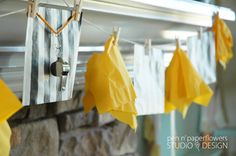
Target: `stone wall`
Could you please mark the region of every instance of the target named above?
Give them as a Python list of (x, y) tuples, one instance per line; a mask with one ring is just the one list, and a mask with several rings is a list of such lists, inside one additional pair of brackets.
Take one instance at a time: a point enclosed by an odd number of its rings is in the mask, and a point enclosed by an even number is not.
[(82, 110), (81, 98), (82, 92), (78, 91), (74, 93), (74, 97), (71, 101), (39, 105), (34, 105), (29, 107), (25, 107), (13, 116), (9, 121), (12, 128), (12, 136), (11, 143), (12, 145), (11, 156), (137, 156), (137, 136), (135, 132), (128, 127), (128, 126), (117, 121), (108, 114), (100, 115), (94, 110), (87, 114), (84, 114)]

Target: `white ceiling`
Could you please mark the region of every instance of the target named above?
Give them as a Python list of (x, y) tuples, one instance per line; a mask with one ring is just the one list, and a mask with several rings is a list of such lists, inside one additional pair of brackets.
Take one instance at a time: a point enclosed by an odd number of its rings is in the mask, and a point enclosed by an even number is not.
[[(199, 29), (196, 26), (186, 25), (171, 22), (167, 22), (147, 19), (124, 16), (96, 12), (90, 11), (84, 11), (84, 18), (98, 25), (109, 32), (111, 32), (114, 26), (119, 26), (122, 28), (121, 35), (122, 38), (126, 38), (138, 42), (144, 42), (144, 39), (151, 38), (154, 43), (166, 43), (171, 41), (163, 38), (162, 33), (165, 30), (186, 30), (190, 31)], [(0, 19), (0, 46), (7, 46), (24, 45), (26, 26), (27, 22), (26, 13), (19, 13), (17, 14), (8, 16)], [(102, 45), (108, 36), (102, 32), (86, 23), (83, 23), (82, 28), (81, 41), (81, 45), (91, 46), (96, 45)], [(0, 14), (6, 13), (20, 9), (26, 8), (26, 3), (18, 0), (0, 0)]]

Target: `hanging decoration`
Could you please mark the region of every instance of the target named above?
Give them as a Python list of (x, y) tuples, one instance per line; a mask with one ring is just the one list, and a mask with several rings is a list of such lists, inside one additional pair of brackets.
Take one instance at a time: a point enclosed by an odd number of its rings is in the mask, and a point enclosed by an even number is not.
[(7, 122), (5, 121), (1, 122), (0, 123), (0, 155), (3, 156), (9, 156), (10, 154), (10, 142), (11, 134), (11, 130)]
[(131, 128), (136, 129), (137, 125), (136, 117), (137, 113), (136, 111), (135, 104), (136, 94), (132, 82), (130, 78), (124, 62), (120, 53), (117, 42), (118, 42), (118, 31), (109, 38), (105, 45), (105, 51), (100, 54), (94, 53), (87, 63), (87, 70), (85, 76), (85, 96), (83, 97), (84, 111), (89, 112), (95, 105), (99, 113), (100, 114), (109, 113), (115, 118), (122, 122), (128, 124)]
[(180, 50), (178, 39), (176, 42), (176, 49), (174, 53), (173, 57), (169, 65), (166, 70), (165, 93), (165, 112), (168, 113), (176, 109), (180, 112), (181, 112), (184, 118), (186, 116), (188, 109), (192, 102), (194, 102), (203, 106), (207, 106), (213, 94), (212, 90), (210, 89), (197, 72), (194, 68), (186, 54), (181, 48)]
[(0, 79), (0, 102), (1, 100), (0, 109), (0, 123), (3, 122), (13, 115), (16, 112), (23, 107), (21, 103), (18, 99), (7, 86), (4, 82), (4, 81)]
[(165, 86), (164, 71), (165, 67), (164, 66), (164, 57), (162, 51), (158, 49), (150, 47), (149, 49), (147, 45), (146, 44), (146, 49), (144, 46), (135, 44), (137, 45), (134, 45), (134, 85), (137, 96), (136, 103), (135, 102), (138, 115), (144, 115), (155, 114), (164, 113), (164, 84)]
[[(29, 4), (28, 15), (28, 19), (26, 39), (25, 65), (24, 74), (23, 103), (24, 105), (48, 103), (59, 101), (69, 100), (72, 96), (76, 71), (78, 51), (81, 27), (82, 13), (78, 11), (78, 5), (75, 5), (74, 11), (42, 7), (37, 7), (37, 3), (33, 2)], [(77, 21), (78, 13), (79, 15), (79, 21)]]
[(208, 84), (215, 83), (216, 81), (216, 70), (215, 51), (215, 45), (214, 36), (212, 32), (203, 32), (205, 33), (201, 33), (197, 36), (193, 36), (188, 38), (187, 41), (187, 54), (189, 58), (189, 59), (196, 70), (204, 81), (204, 82)]
[(220, 93), (220, 89), (219, 84), (212, 84), (211, 87), (212, 87), (214, 91), (214, 95), (212, 99), (207, 108), (202, 108), (201, 111), (201, 123), (200, 128), (201, 132), (211, 133), (216, 130), (219, 129), (226, 127), (228, 123), (228, 116), (227, 112), (228, 111), (224, 112), (225, 111), (222, 101), (222, 96)]
[(7, 120), (10, 117), (20, 109), (23, 107), (18, 99), (7, 86), (4, 82), (4, 81), (0, 79), (0, 102), (1, 100), (0, 109), (0, 155), (3, 156), (9, 156), (10, 154), (10, 143), (11, 131), (9, 126), (7, 122)]
[(215, 16), (215, 21), (212, 27), (212, 30), (215, 36), (216, 57), (216, 60), (222, 65), (225, 70), (226, 68), (226, 66), (229, 61), (233, 58), (233, 53), (232, 49), (233, 45), (233, 38), (230, 30), (224, 21), (220, 19), (219, 14), (218, 12)]

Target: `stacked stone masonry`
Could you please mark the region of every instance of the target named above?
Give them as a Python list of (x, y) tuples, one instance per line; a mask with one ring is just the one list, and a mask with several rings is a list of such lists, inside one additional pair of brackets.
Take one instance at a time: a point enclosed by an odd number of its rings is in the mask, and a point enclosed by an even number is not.
[(117, 121), (108, 114), (100, 115), (94, 110), (87, 114), (84, 114), (81, 102), (82, 92), (77, 90), (74, 94), (73, 99), (69, 101), (24, 107), (9, 120), (12, 130), (12, 134), (11, 143), (12, 147), (11, 152), (11, 156), (138, 156), (137, 152), (137, 137), (134, 131), (132, 130), (126, 125)]

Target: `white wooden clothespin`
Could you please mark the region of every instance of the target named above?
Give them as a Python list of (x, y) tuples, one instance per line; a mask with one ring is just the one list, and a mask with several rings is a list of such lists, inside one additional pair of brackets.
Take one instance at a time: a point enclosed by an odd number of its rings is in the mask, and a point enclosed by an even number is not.
[(145, 39), (145, 54), (148, 55), (149, 55), (152, 49), (152, 40), (150, 39)]
[(215, 12), (214, 11), (214, 16), (219, 16), (219, 10)]
[(74, 0), (74, 10), (72, 10), (76, 13), (75, 14), (74, 20), (79, 21), (80, 20), (80, 16), (82, 11), (83, 0)]
[(180, 48), (181, 44), (181, 43), (178, 37), (175, 37), (176, 45), (176, 49), (179, 48)]
[(114, 45), (115, 44), (117, 44), (118, 43), (121, 30), (121, 28), (119, 27), (115, 28), (117, 27), (113, 27), (113, 34), (115, 37)]
[(219, 16), (219, 11), (215, 11), (212, 16), (212, 24), (214, 24), (216, 17)]
[(28, 1), (27, 16), (30, 17), (34, 18), (35, 17), (37, 12), (38, 12), (38, 8), (39, 0), (28, 0)]
[(201, 26), (198, 31), (198, 39), (201, 39), (203, 32), (203, 28)]

